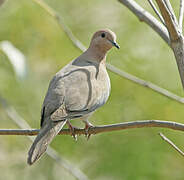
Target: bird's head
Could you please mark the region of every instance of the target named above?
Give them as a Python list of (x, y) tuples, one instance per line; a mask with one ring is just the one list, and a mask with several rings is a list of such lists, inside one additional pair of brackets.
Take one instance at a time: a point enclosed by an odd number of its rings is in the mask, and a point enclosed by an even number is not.
[(97, 49), (100, 51), (106, 52), (112, 48), (113, 46), (117, 48), (118, 50), (120, 47), (116, 42), (116, 37), (115, 33), (108, 29), (103, 29), (105, 30), (100, 30), (94, 33), (94, 35), (93, 35), (91, 40), (90, 47)]

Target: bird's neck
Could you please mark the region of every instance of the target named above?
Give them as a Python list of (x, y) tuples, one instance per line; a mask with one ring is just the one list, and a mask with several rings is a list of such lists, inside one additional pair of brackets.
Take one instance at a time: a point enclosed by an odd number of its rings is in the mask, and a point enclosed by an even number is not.
[(91, 60), (95, 61), (99, 63), (104, 63), (105, 65), (106, 59), (107, 51), (105, 51), (97, 47), (89, 47), (84, 54), (86, 55), (84, 56), (86, 56)]

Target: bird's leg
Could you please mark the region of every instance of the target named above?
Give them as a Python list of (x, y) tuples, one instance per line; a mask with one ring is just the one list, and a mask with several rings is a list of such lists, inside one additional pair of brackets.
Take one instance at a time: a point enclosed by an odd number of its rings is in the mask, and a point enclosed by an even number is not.
[(91, 127), (94, 127), (91, 123), (86, 120), (82, 122), (86, 123), (85, 124), (85, 135), (87, 138), (88, 141), (91, 135), (90, 133), (89, 135), (89, 131)]
[(76, 127), (72, 126), (72, 125), (68, 119), (67, 124), (70, 130), (72, 136), (75, 140), (76, 142), (77, 140), (77, 134), (76, 136), (75, 131)]

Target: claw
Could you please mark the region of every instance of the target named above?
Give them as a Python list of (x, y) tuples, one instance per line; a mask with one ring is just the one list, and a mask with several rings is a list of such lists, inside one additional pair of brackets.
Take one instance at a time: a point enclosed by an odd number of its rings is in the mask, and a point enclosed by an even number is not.
[(75, 129), (78, 129), (76, 127), (72, 126), (72, 124), (68, 121), (67, 120), (67, 124), (70, 130), (71, 134), (75, 141), (77, 141), (77, 135), (75, 133)]
[(94, 127), (92, 124), (86, 121), (85, 124), (85, 135), (88, 141), (90, 138), (91, 134), (89, 134), (89, 132), (90, 128)]

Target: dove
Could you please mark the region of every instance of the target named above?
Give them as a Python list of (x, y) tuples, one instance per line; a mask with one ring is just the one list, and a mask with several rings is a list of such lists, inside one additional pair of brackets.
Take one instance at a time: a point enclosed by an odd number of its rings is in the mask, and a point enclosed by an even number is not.
[(71, 134), (75, 137), (74, 127), (72, 125), (70, 121), (79, 118), (85, 123), (85, 129), (87, 134), (89, 129), (89, 128), (93, 126), (88, 120), (88, 119), (92, 114), (97, 109), (106, 103), (110, 94), (110, 80), (106, 68), (106, 57), (107, 53), (113, 46), (119, 49), (120, 48), (116, 41), (116, 37), (115, 33), (108, 29), (100, 30), (93, 34), (89, 47), (85, 52), (65, 66), (60, 71), (55, 74), (50, 83), (42, 106), (41, 115), (41, 127), (39, 133), (35, 139), (28, 153), (28, 157), (27, 162), (30, 165), (40, 158), (41, 156), (46, 150), (48, 146), (56, 135), (58, 134), (65, 124), (69, 124), (68, 125), (71, 131)]

